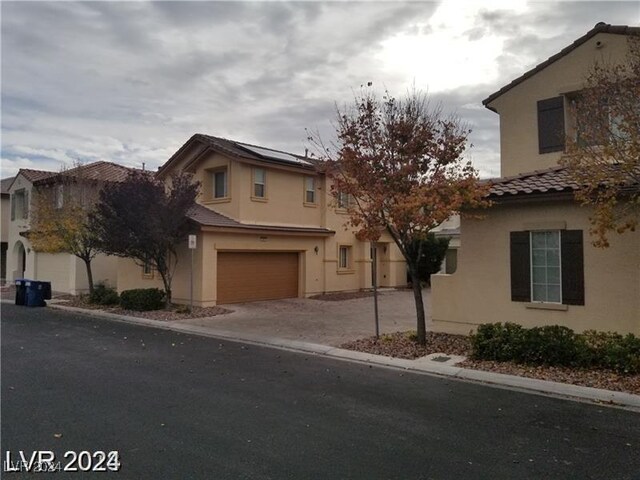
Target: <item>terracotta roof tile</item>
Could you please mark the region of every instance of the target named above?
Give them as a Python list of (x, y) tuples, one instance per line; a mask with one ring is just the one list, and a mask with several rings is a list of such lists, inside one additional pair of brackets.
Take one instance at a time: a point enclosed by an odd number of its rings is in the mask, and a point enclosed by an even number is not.
[[(572, 179), (568, 170), (564, 167), (559, 166), (551, 168), (512, 176), (486, 180), (491, 186), (488, 197), (495, 199), (534, 194), (547, 194), (572, 192), (578, 189), (579, 185)], [(637, 191), (640, 185), (632, 180), (631, 182), (624, 186), (624, 190)], [(613, 164), (611, 168), (617, 168)]]
[(188, 211), (187, 215), (190, 219), (203, 226), (232, 227), (236, 227), (241, 225), (241, 223), (236, 221), (202, 205), (196, 204)]
[(562, 167), (556, 167), (537, 171), (521, 174), (514, 176), (488, 180), (491, 185), (489, 198), (496, 198), (527, 194), (536, 194), (566, 192), (572, 192), (578, 188), (578, 184), (571, 179), (566, 168)]
[(56, 172), (38, 170), (30, 169), (20, 169), (18, 174), (22, 173), (25, 178), (31, 182), (35, 182), (56, 175)]
[(203, 226), (226, 228), (246, 229), (298, 233), (316, 233), (324, 235), (330, 235), (336, 232), (325, 228), (315, 227), (301, 227), (282, 225), (267, 225), (242, 223), (230, 218), (200, 204), (195, 204), (186, 215), (193, 221)]
[[(131, 172), (140, 170), (110, 162), (102, 161), (98, 161), (88, 164), (79, 166), (65, 171), (64, 175), (76, 176), (81, 174), (83, 178), (90, 180), (108, 182), (119, 182), (124, 181)], [(34, 181), (34, 183), (45, 183), (55, 181), (60, 173), (54, 172), (49, 172), (49, 175)], [(153, 172), (148, 173), (153, 175)]]

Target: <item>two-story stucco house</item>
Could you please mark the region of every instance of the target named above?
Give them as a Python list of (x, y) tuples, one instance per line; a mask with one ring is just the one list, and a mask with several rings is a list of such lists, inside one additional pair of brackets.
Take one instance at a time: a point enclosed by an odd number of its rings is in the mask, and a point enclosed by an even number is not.
[(584, 79), (595, 61), (625, 62), (630, 36), (640, 36), (640, 28), (600, 24), (558, 53), (491, 95), (482, 103), (500, 116), (501, 154), (501, 178), (494, 180), (489, 197), (494, 203), (483, 220), (462, 219), (457, 271), (452, 275), (432, 276), (432, 317), (435, 330), (456, 333), (467, 333), (481, 323), (496, 322), (515, 322), (525, 326), (564, 325), (579, 331), (590, 329), (640, 334), (640, 231), (610, 235), (610, 248), (595, 248), (589, 235), (591, 209), (578, 205), (573, 196), (575, 185), (562, 167), (558, 166), (573, 121), (569, 104), (583, 87)]
[[(371, 244), (356, 239), (354, 234), (344, 227), (348, 215), (340, 203), (349, 199), (332, 200), (325, 176), (318, 173), (314, 160), (306, 157), (202, 134), (195, 134), (158, 170), (157, 177), (166, 181), (173, 172), (189, 171), (201, 185), (201, 193), (190, 215), (197, 238), (197, 247), (194, 252), (194, 304), (204, 306), (260, 300), (302, 297), (329, 292), (358, 290), (371, 287)], [(406, 263), (391, 238), (383, 237), (378, 244), (378, 285), (387, 287), (406, 286)], [(163, 287), (159, 276), (127, 259), (121, 259), (118, 272), (118, 290), (146, 287)], [(180, 252), (172, 290), (173, 300), (179, 303), (189, 303), (191, 258), (186, 241)]]
[[(11, 183), (8, 190), (11, 199), (8, 229), (7, 279), (10, 283), (20, 278), (25, 278), (52, 282), (52, 289), (57, 292), (76, 294), (88, 291), (88, 285), (86, 269), (83, 261), (73, 255), (65, 253), (46, 253), (34, 251), (29, 240), (30, 221), (35, 204), (33, 201), (36, 188), (54, 188), (58, 194), (54, 200), (63, 205), (65, 196), (74, 193), (61, 189), (62, 176), (57, 172), (26, 169), (21, 169)], [(68, 170), (64, 175), (69, 178), (78, 175), (92, 181), (92, 188), (99, 190), (104, 182), (121, 181), (128, 175), (131, 169), (114, 163), (98, 161)], [(115, 287), (117, 279), (117, 258), (99, 254), (92, 260), (92, 274), (95, 282), (105, 282)]]
[(9, 236), (10, 206), (10, 199), (9, 188), (15, 177), (10, 177), (0, 180), (0, 187), (1, 204), (0, 221), (0, 284), (4, 285), (6, 281), (8, 240)]

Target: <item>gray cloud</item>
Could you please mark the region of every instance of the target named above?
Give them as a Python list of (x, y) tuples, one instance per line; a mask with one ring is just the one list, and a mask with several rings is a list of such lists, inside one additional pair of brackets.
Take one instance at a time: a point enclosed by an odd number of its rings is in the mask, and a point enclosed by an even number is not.
[[(423, 2), (160, 2), (2, 2), (2, 176), (13, 174), (19, 167), (58, 169), (62, 161), (106, 159), (128, 165), (159, 166), (195, 132), (208, 133), (297, 152), (305, 151), (305, 128), (318, 129), (324, 137), (331, 138), (335, 103), (351, 102), (352, 90), (371, 80), (377, 88), (389, 87), (396, 96), (404, 93), (396, 89), (408, 81), (396, 72), (385, 71), (379, 57), (383, 42), (399, 32), (429, 34), (433, 29), (428, 23), (438, 4)], [(496, 84), (470, 79), (466, 87), (433, 96), (449, 111), (454, 111), (473, 128), (470, 156), (484, 175), (497, 175), (499, 154), (498, 116), (481, 107), (481, 100), (501, 86), (570, 43), (600, 20), (623, 24), (639, 16), (633, 3), (553, 3), (536, 3), (525, 17), (506, 11), (483, 11), (466, 35), (470, 41), (495, 33), (507, 37), (504, 52), (495, 66), (500, 75)]]

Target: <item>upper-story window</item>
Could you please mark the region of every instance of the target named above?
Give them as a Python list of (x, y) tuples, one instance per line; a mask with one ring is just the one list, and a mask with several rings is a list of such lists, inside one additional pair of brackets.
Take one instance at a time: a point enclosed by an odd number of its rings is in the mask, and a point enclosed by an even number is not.
[[(575, 139), (579, 145), (586, 146), (604, 145), (620, 141), (625, 142), (629, 140), (630, 129), (625, 123), (625, 117), (619, 109), (629, 107), (628, 101), (621, 105), (617, 101), (610, 102), (605, 98), (592, 99), (593, 92), (584, 92), (580, 91), (568, 97), (569, 103), (569, 117), (570, 129)], [(639, 104), (634, 108), (640, 108)]]
[(228, 177), (227, 170), (225, 167), (224, 169), (216, 170), (212, 172), (213, 197), (214, 199), (225, 198), (228, 196)]
[(11, 220), (20, 219), (27, 219), (29, 212), (29, 194), (25, 189), (21, 189), (14, 192), (11, 197)]
[(540, 154), (563, 151), (565, 147), (565, 129), (564, 106), (564, 96), (559, 96), (553, 98), (537, 101), (538, 134), (539, 150)]
[(315, 178), (310, 176), (306, 176), (304, 180), (305, 182), (305, 203), (314, 204), (316, 203), (316, 182)]
[(64, 185), (58, 185), (56, 186), (55, 197), (55, 208), (58, 209), (62, 209), (64, 205)]
[(260, 198), (266, 198), (266, 170), (263, 168), (253, 168), (253, 197)]
[(339, 209), (347, 209), (350, 203), (350, 198), (348, 193), (342, 192), (338, 192), (337, 197), (337, 205)]

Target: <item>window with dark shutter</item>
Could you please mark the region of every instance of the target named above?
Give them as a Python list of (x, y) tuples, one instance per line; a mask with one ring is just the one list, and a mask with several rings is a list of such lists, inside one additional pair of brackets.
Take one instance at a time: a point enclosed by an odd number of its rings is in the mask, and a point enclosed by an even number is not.
[(539, 151), (540, 154), (559, 151), (563, 151), (565, 143), (564, 106), (563, 96), (542, 100), (537, 102), (538, 118), (538, 129)]
[[(554, 259), (549, 257), (557, 257), (557, 247), (551, 248), (547, 244), (544, 249), (539, 245), (532, 245), (531, 240), (534, 233), (538, 241), (546, 235), (559, 232), (555, 230), (546, 232), (519, 231), (510, 233), (510, 247), (511, 295), (512, 301), (525, 302), (539, 301), (543, 303), (555, 303), (557, 296), (541, 295), (539, 291), (532, 297), (532, 290), (544, 286), (547, 290), (557, 282), (554, 278), (555, 266)], [(584, 285), (583, 230), (559, 230), (560, 236), (561, 303), (567, 305), (585, 305)], [(547, 257), (543, 267), (537, 266), (540, 262), (534, 262), (535, 277), (533, 279), (531, 257), (543, 254)]]
[(16, 193), (12, 194), (10, 198), (11, 206), (11, 220), (15, 220), (16, 202)]
[(519, 232), (510, 232), (510, 259), (511, 281), (511, 297), (512, 301), (527, 302), (531, 301), (530, 262), (530, 236), (528, 231), (523, 231)]
[(583, 230), (561, 230), (561, 255), (562, 277), (562, 292), (563, 304), (572, 305), (585, 305), (584, 284), (583, 241)]

